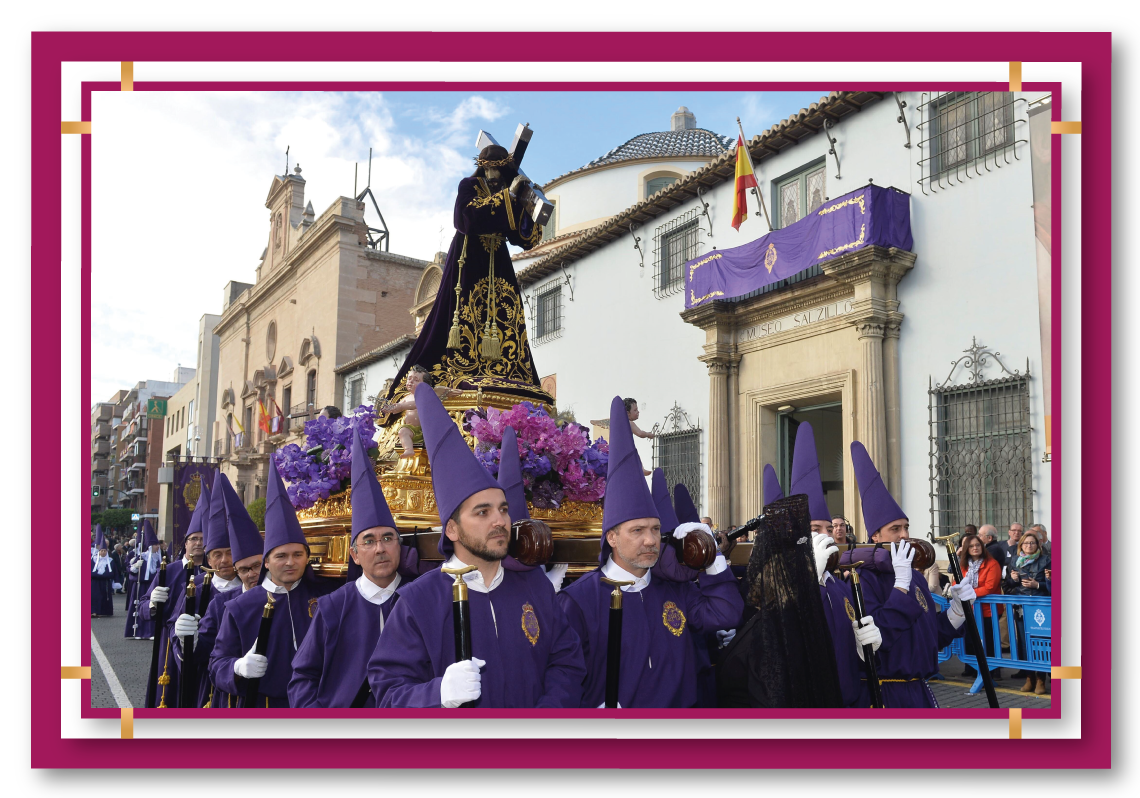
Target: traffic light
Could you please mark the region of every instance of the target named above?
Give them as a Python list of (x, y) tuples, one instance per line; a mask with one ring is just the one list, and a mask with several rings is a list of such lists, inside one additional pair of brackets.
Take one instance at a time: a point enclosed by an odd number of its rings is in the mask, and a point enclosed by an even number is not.
[(92, 496), (97, 498), (100, 494), (99, 493), (99, 486), (95, 485), (93, 486), (92, 487)]

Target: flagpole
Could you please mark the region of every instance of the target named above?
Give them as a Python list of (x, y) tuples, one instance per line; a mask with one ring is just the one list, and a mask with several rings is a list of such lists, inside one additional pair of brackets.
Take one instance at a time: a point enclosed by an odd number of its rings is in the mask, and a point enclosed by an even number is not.
[(754, 177), (757, 181), (757, 186), (753, 186), (753, 191), (759, 202), (770, 231), (773, 229), (762, 195), (758, 187), (758, 176), (751, 158), (747, 137), (744, 135), (740, 119), (738, 116), (736, 119), (740, 133), (741, 139), (744, 143), (744, 151), (747, 158)]

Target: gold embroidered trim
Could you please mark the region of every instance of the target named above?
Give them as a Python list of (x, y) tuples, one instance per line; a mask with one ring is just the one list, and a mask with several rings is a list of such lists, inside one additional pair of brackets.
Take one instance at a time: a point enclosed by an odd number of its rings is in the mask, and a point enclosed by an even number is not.
[(722, 257), (722, 253), (715, 253), (691, 265), (689, 271), (689, 279), (691, 280), (696, 269), (709, 262)]
[(480, 242), (487, 253), (492, 256), (496, 253), (499, 248), (503, 243), (505, 239), (504, 235), (499, 233), (492, 234), (483, 234), (479, 235)]
[(695, 297), (695, 293), (690, 289), (691, 299), (691, 304), (695, 306), (713, 297), (719, 296), (723, 296), (725, 292), (719, 291), (715, 291), (698, 298)]
[(818, 211), (818, 216), (822, 216), (836, 211), (849, 205), (857, 204), (861, 212), (865, 214), (864, 195), (860, 195), (857, 197), (848, 199)]
[(862, 224), (859, 236), (857, 240), (853, 242), (845, 244), (827, 251), (820, 253), (817, 259), (821, 259), (840, 252), (862, 245), (865, 240), (865, 224)]

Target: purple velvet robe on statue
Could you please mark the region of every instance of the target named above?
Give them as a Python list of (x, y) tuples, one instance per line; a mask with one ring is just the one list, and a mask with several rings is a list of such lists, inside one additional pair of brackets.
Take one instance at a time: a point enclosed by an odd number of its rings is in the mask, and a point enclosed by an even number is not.
[[(585, 669), (578, 638), (565, 619), (552, 586), (542, 570), (519, 571), (507, 569), (500, 584), (489, 593), (469, 591), (473, 656), (486, 662), (481, 671), (481, 695), (474, 705), (479, 708), (579, 707)], [(441, 707), (440, 686), (444, 672), (455, 660), (451, 576), (433, 570), (404, 589), (386, 624), (368, 665), (367, 677), (379, 707)]]
[(939, 671), (937, 657), (939, 650), (964, 634), (964, 627), (955, 630), (945, 614), (938, 612), (922, 573), (915, 572), (908, 593), (893, 588), (894, 574), (863, 568), (861, 582), (867, 614), (873, 616), (884, 640), (877, 653), (883, 697), (887, 708), (922, 708), (939, 706), (924, 679)]
[(842, 696), (845, 707), (870, 708), (870, 700), (863, 663), (858, 654), (854, 633), (851, 622), (856, 615), (851, 590), (847, 584), (832, 577), (820, 588), (822, 604), (833, 643)]
[[(643, 707), (686, 708), (699, 704), (698, 671), (701, 663), (698, 659), (694, 636), (738, 626), (744, 606), (730, 569), (713, 576), (700, 572), (699, 583), (669, 581), (654, 573), (648, 586), (640, 592), (623, 592), (621, 669), (619, 679), (619, 702), (623, 708)], [(601, 581), (602, 572), (599, 568), (576, 581), (558, 595), (571, 625), (580, 638), (587, 669), (581, 707), (597, 707), (604, 702), (611, 587)]]
[[(365, 680), (368, 662), (380, 637), (383, 624), (390, 616), (408, 582), (401, 582), (392, 596), (382, 604), (377, 605), (365, 600), (353, 580), (319, 601), (308, 633), (293, 660), (293, 674), (288, 691), (290, 707), (350, 708)], [(375, 698), (370, 694), (364, 707), (375, 707)]]
[[(288, 687), (292, 674), (292, 661), (309, 628), (317, 600), (332, 589), (333, 585), (325, 585), (306, 569), (306, 575), (291, 591), (273, 594), (276, 604), (271, 620), (270, 637), (266, 651), (268, 666), (265, 676), (260, 679), (257, 707), (285, 708), (289, 706)], [(259, 586), (233, 599), (226, 604), (215, 644), (210, 657), (209, 670), (215, 687), (226, 693), (241, 697), (243, 707), (246, 681), (234, 673), (234, 662), (249, 652), (255, 643), (268, 593)]]

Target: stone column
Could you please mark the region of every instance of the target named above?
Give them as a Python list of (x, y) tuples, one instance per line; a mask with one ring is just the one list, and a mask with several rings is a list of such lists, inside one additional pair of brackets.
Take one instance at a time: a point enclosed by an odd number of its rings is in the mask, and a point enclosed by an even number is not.
[(885, 417), (888, 464), (886, 475), (888, 489), (894, 497), (901, 497), (901, 404), (898, 353), (900, 330), (900, 322), (888, 323), (885, 329), (883, 344)]
[(741, 476), (740, 461), (740, 439), (739, 380), (739, 359), (729, 365), (728, 393), (729, 449), (729, 461), (728, 465), (729, 479), (729, 495), (728, 516), (723, 520), (716, 520), (722, 530), (735, 523), (738, 517), (741, 492), (740, 487)]
[(714, 360), (707, 362), (710, 379), (709, 423), (709, 483), (708, 487), (709, 503), (708, 513), (714, 523), (723, 528), (727, 525), (730, 514), (730, 427), (728, 381), (730, 364)]
[(882, 472), (888, 467), (884, 385), (883, 351), (884, 326), (880, 321), (872, 319), (858, 323), (857, 329), (861, 352), (861, 367), (857, 377), (859, 401), (859, 440), (863, 443), (876, 466)]

